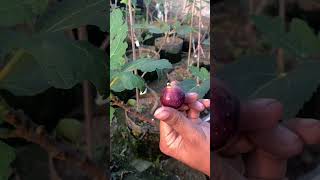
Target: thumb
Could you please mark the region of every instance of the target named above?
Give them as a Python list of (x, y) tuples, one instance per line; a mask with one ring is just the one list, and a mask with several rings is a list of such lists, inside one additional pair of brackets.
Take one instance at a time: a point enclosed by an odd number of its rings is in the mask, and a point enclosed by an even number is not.
[(169, 107), (161, 107), (155, 111), (154, 116), (158, 119), (167, 124), (171, 127), (178, 133), (183, 137), (188, 139), (191, 140), (193, 139), (191, 138), (195, 138), (195, 134), (199, 133), (198, 132), (198, 125), (197, 125), (193, 123), (181, 112)]

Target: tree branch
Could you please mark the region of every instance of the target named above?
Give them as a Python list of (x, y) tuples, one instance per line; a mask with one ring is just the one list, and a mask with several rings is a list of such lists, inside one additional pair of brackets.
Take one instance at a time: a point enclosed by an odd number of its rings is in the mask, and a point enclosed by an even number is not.
[(100, 49), (105, 50), (106, 50), (109, 45), (109, 38), (110, 37), (106, 36), (100, 47)]
[(33, 122), (20, 111), (11, 111), (5, 115), (5, 121), (15, 127), (15, 129), (11, 131), (7, 138), (21, 138), (33, 143), (37, 144), (43, 148), (56, 159), (66, 161), (76, 165), (82, 170), (86, 172), (90, 176), (96, 178), (99, 180), (107, 180), (107, 176), (105, 171), (99, 167), (92, 161), (86, 156), (81, 153), (75, 149), (55, 140), (53, 137), (49, 136), (43, 127), (37, 125)]
[(122, 101), (119, 100), (115, 98), (110, 99), (112, 100), (112, 105), (118, 106), (119, 107), (123, 109), (129, 113), (133, 116), (152, 125), (155, 126), (156, 126), (155, 121), (154, 119), (149, 119), (151, 118), (146, 117), (140, 113), (136, 112), (134, 109), (127, 105)]

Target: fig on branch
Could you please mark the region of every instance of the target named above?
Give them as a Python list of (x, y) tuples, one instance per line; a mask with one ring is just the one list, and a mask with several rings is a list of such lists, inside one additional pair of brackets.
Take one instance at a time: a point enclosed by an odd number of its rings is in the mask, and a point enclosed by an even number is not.
[(179, 87), (180, 86), (174, 85), (169, 84), (162, 90), (160, 100), (162, 105), (164, 106), (171, 107), (177, 109), (181, 107), (184, 103), (185, 99), (185, 95), (184, 91)]

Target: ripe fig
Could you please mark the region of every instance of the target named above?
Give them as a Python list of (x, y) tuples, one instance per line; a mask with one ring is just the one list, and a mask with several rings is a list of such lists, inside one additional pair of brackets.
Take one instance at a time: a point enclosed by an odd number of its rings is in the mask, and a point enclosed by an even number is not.
[(179, 86), (175, 85), (168, 84), (162, 91), (161, 94), (160, 100), (162, 105), (164, 106), (171, 107), (176, 109), (180, 108), (183, 104), (185, 99), (185, 94), (181, 88)]
[(211, 149), (214, 151), (218, 150), (227, 144), (230, 139), (237, 133), (238, 127), (239, 116), (240, 108), (240, 103), (237, 97), (232, 94), (222, 82), (217, 79), (213, 78), (211, 80), (211, 93), (212, 101), (211, 110), (213, 114), (213, 120), (211, 125), (211, 133), (213, 133), (212, 138)]

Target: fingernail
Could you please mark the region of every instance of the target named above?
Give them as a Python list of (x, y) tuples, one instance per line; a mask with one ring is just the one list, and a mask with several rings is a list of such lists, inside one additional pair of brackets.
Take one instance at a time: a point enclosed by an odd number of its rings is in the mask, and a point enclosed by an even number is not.
[(161, 109), (157, 109), (154, 114), (154, 116), (158, 119), (162, 120), (167, 119), (170, 115), (171, 114), (167, 111), (160, 108)]
[(187, 95), (192, 96), (196, 96), (198, 94), (194, 92), (189, 92), (191, 93), (187, 93)]

